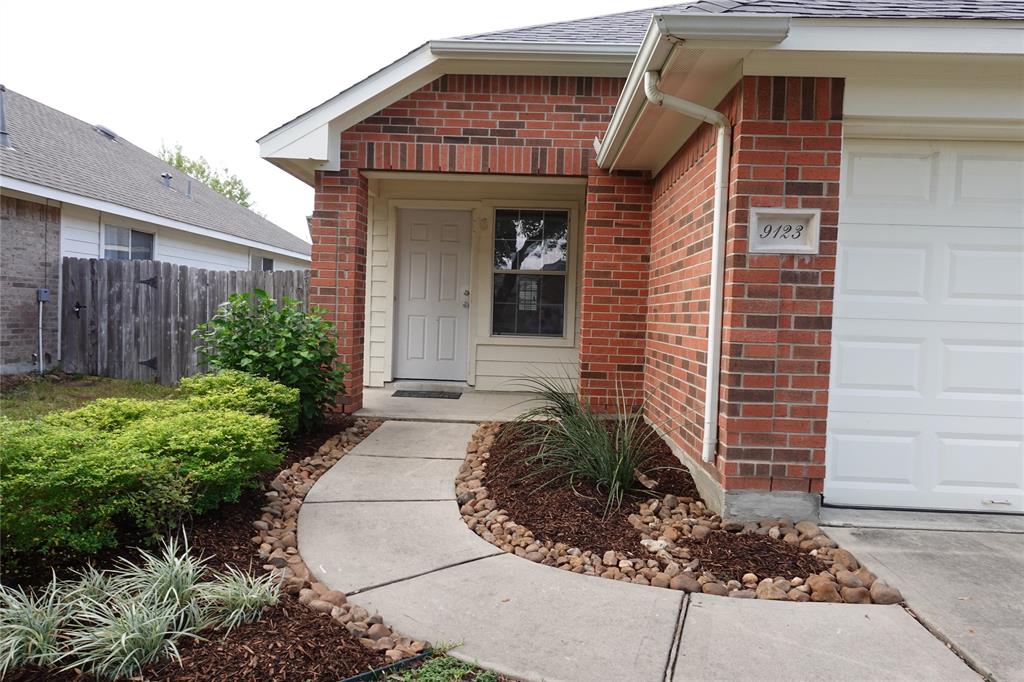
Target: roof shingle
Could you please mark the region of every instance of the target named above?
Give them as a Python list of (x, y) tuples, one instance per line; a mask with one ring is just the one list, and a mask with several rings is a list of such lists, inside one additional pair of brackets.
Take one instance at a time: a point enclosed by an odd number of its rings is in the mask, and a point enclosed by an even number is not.
[(555, 43), (579, 43), (621, 45), (640, 44), (653, 14), (679, 13), (684, 14), (774, 14), (798, 17), (900, 19), (953, 19), (1024, 20), (1024, 2), (1017, 0), (694, 0), (694, 1), (581, 19), (461, 36), (459, 39), (502, 42)]
[[(98, 200), (105, 201), (177, 221), (307, 255), (310, 251), (310, 244), (196, 180), (192, 181), (191, 198), (186, 194), (187, 176), (151, 154), (120, 137), (112, 139), (92, 125), (8, 89), (5, 94), (6, 121), (12, 148), (0, 148), (0, 175)], [(160, 178), (163, 173), (173, 174), (172, 187), (165, 186)]]

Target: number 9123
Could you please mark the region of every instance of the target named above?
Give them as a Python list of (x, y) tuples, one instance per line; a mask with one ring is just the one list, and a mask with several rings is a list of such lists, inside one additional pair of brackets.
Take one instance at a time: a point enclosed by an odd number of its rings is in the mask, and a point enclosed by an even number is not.
[(780, 223), (778, 224), (764, 224), (760, 229), (760, 239), (801, 239), (805, 225), (801, 224)]

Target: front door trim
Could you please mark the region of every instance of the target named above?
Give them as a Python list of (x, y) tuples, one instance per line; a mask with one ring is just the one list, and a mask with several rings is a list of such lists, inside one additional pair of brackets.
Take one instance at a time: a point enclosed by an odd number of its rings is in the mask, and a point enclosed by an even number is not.
[[(421, 209), (467, 211), (471, 213), (470, 276), (471, 295), (470, 300), (466, 378), (466, 383), (472, 387), (476, 382), (477, 332), (474, 322), (479, 304), (479, 294), (471, 289), (476, 281), (478, 264), (475, 256), (477, 252), (483, 216), (483, 201), (422, 200), (418, 199), (389, 199), (387, 203), (388, 225), (388, 269), (391, 274), (391, 303), (386, 312), (387, 336), (391, 351), (385, 354), (385, 382), (394, 382), (394, 360), (396, 348), (396, 288), (398, 261), (399, 209)], [(369, 266), (366, 271), (369, 278)]]

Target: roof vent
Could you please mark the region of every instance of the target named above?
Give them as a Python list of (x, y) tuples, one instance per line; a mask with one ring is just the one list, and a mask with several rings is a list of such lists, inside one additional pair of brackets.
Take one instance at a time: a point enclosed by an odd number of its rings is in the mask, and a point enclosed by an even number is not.
[(0, 148), (11, 148), (10, 139), (7, 131), (6, 124), (5, 99), (6, 91), (5, 85), (0, 85)]
[(165, 172), (161, 174), (162, 183), (167, 187), (171, 187), (172, 174), (168, 172)]
[(116, 133), (110, 129), (102, 125), (98, 124), (94, 126), (95, 130), (103, 135), (109, 139), (114, 140), (119, 139)]

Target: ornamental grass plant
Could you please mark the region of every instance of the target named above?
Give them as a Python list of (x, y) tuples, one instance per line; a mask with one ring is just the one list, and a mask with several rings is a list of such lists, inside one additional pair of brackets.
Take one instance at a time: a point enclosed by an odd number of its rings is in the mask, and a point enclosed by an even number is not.
[(206, 559), (191, 553), (186, 542), (167, 539), (157, 553), (140, 551), (137, 561), (122, 560), (108, 572), (86, 567), (73, 580), (59, 581), (55, 577), (38, 592), (0, 586), (0, 678), (19, 666), (32, 665), (51, 670), (82, 670), (100, 679), (115, 680), (136, 677), (145, 666), (161, 658), (180, 659), (178, 645), (184, 638), (200, 638), (205, 631), (230, 629), (259, 619), (264, 607), (278, 603), (280, 582), (273, 574), (254, 576), (232, 568), (225, 573), (209, 571)]
[(565, 484), (578, 494), (593, 497), (593, 494), (583, 492), (584, 483), (599, 496), (605, 516), (619, 508), (629, 494), (648, 492), (639, 480), (658, 438), (656, 432), (645, 423), (642, 408), (634, 408), (620, 383), (615, 384), (615, 414), (601, 413), (582, 401), (567, 378), (536, 377), (523, 380), (524, 387), (537, 393), (535, 400), (540, 404), (525, 411), (512, 422), (507, 434), (518, 439), (520, 447), (529, 452), (524, 461), (536, 468), (529, 478), (542, 480), (541, 486)]

